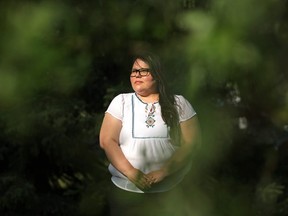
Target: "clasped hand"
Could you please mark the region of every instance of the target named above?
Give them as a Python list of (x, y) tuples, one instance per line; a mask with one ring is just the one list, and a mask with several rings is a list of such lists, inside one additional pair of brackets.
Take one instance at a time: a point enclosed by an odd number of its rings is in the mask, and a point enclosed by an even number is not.
[(150, 189), (152, 185), (161, 181), (166, 177), (166, 174), (164, 170), (159, 170), (153, 171), (147, 174), (146, 174), (141, 171), (137, 169), (134, 169), (126, 175), (128, 179), (136, 185), (139, 189), (144, 190)]

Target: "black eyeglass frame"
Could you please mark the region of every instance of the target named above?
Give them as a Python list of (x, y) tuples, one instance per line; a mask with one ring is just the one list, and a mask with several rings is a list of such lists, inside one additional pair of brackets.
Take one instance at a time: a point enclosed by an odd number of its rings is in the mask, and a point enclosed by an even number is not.
[(142, 68), (140, 69), (133, 69), (131, 72), (130, 77), (136, 77), (137, 75), (138, 72), (141, 77), (144, 76), (148, 76), (150, 73), (150, 69), (148, 68)]

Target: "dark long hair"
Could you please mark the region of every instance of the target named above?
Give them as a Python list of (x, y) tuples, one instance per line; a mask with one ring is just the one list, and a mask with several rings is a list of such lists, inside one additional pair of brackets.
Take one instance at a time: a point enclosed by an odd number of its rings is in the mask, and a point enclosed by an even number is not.
[(133, 59), (133, 63), (134, 63), (136, 59), (140, 59), (149, 65), (151, 75), (157, 83), (157, 88), (159, 95), (159, 103), (161, 107), (161, 114), (164, 121), (170, 128), (170, 136), (172, 140), (175, 145), (179, 145), (180, 143), (180, 139), (179, 116), (177, 110), (177, 106), (178, 106), (173, 93), (169, 90), (165, 76), (165, 75), (162, 70), (161, 63), (159, 57), (149, 52), (141, 52), (134, 55)]

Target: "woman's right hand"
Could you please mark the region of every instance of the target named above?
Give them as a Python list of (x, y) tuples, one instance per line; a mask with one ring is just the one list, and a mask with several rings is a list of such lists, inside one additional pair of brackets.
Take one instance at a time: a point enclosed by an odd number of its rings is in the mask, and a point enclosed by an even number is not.
[(147, 175), (145, 174), (141, 171), (135, 168), (134, 168), (130, 170), (126, 173), (126, 177), (140, 189), (143, 190), (147, 189), (146, 190), (150, 188), (152, 183), (153, 183), (152, 179)]

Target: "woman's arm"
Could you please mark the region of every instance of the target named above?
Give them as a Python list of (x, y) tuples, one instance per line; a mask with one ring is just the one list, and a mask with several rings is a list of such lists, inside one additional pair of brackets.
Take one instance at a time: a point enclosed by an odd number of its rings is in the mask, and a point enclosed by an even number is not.
[(113, 166), (124, 175), (140, 189), (146, 189), (150, 187), (149, 181), (149, 177), (147, 176), (139, 170), (133, 167), (129, 161), (126, 158), (121, 149), (119, 145), (119, 137), (122, 126), (122, 122), (107, 112), (104, 117), (100, 131), (100, 146), (105, 152), (108, 159)]
[(197, 147), (200, 143), (200, 132), (198, 120), (196, 116), (194, 116), (188, 120), (180, 123), (181, 134), (182, 140), (181, 145), (177, 150), (172, 156), (164, 165), (160, 170), (154, 171), (148, 174), (153, 180), (154, 184), (162, 180), (167, 176), (177, 171), (185, 166), (191, 159), (191, 154), (195, 151)]

